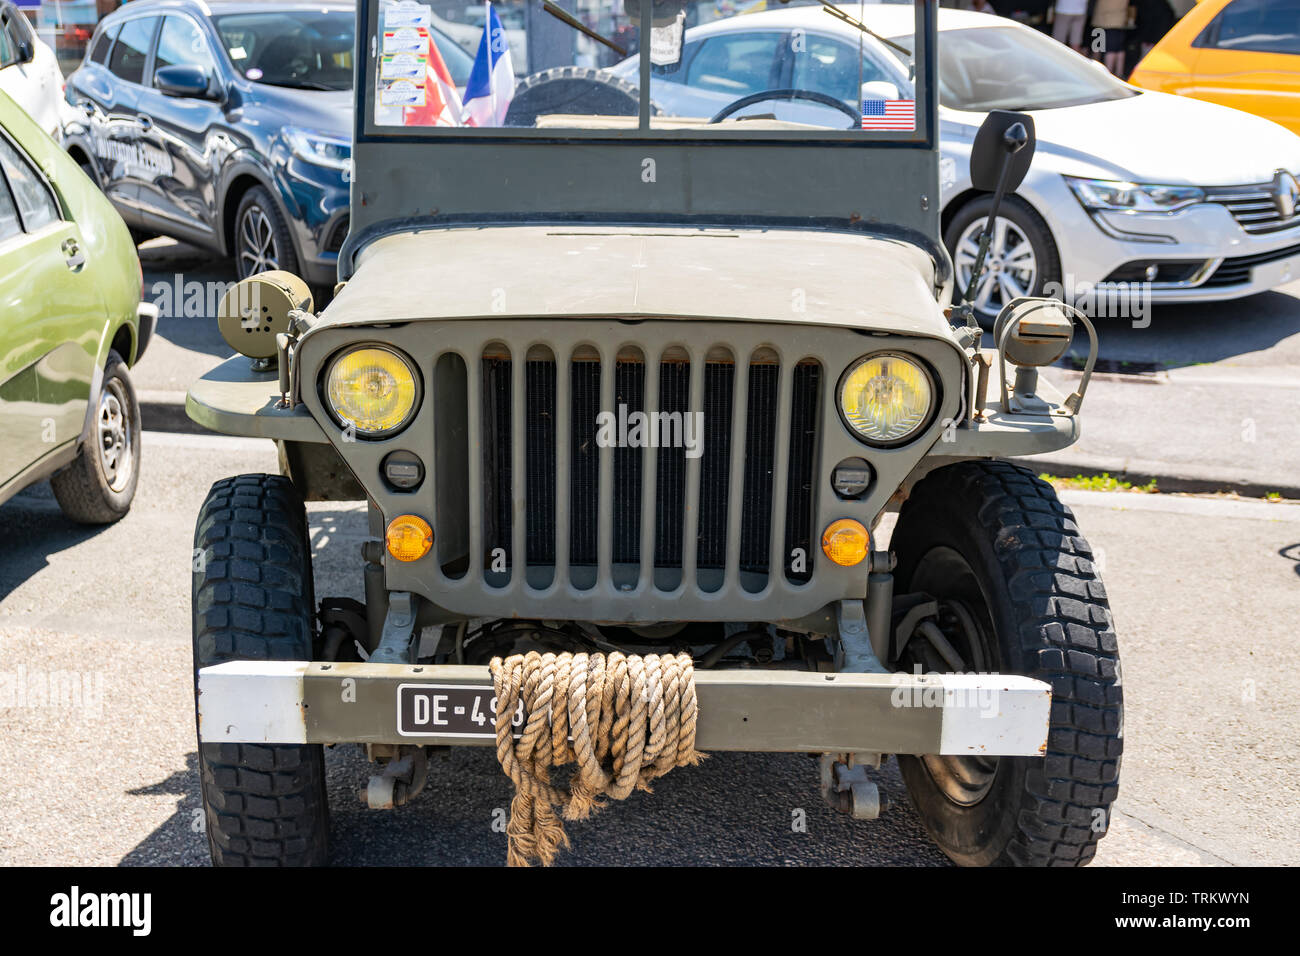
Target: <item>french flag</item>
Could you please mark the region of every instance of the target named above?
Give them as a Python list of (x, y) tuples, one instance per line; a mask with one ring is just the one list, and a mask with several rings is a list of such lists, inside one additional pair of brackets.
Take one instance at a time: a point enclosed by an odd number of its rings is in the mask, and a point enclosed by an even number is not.
[(502, 125), (514, 93), (515, 80), (506, 34), (491, 3), (485, 4), (485, 27), (464, 95), (463, 125), (478, 127), (498, 127)]

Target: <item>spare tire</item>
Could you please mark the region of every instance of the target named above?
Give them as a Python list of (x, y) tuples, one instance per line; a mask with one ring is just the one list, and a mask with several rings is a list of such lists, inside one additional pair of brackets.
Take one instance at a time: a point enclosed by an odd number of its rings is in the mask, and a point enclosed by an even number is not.
[[(568, 66), (544, 70), (528, 76), (517, 85), (503, 125), (509, 127), (533, 127), (540, 116), (559, 114), (634, 116), (639, 112), (639, 93), (637, 87), (605, 71), (587, 67)], [(661, 112), (651, 104), (652, 116)]]

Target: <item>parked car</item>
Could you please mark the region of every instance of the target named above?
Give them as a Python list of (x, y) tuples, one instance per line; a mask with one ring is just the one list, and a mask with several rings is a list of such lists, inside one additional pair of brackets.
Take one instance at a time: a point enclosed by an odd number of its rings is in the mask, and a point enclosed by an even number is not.
[[(348, 172), (351, 156), (354, 3), (331, 0), (310, 3), (237, 0), (136, 0), (105, 18), (95, 32), (83, 65), (68, 78), (67, 97), (81, 115), (66, 136), (68, 150), (100, 185), (138, 237), (162, 233), (234, 258), (240, 278), (273, 268), (296, 272), (316, 287), (333, 288), (338, 252), (348, 231)], [(438, 43), (454, 79), (463, 86), (473, 60), (451, 40), (442, 36)]]
[(45, 132), (55, 138), (59, 139), (62, 123), (60, 107), (64, 81), (54, 51), (39, 38), (22, 12), (10, 0), (0, 0), (0, 88), (32, 116)]
[(142, 357), (153, 329), (156, 311), (140, 302), (142, 279), (136, 252), (120, 216), (70, 159), (12, 99), (0, 92), (0, 502), (39, 480), (50, 478), (56, 499), (66, 515), (84, 523), (108, 523), (122, 517), (131, 505), (138, 479), (140, 455), (140, 415), (128, 369)]
[[(1009, 299), (1061, 285), (1064, 291), (1123, 294), (1127, 283), (1149, 283), (1150, 299), (1157, 302), (1228, 299), (1266, 290), (1300, 276), (1300, 138), (1277, 125), (1223, 106), (1138, 89), (1042, 34), (1001, 17), (940, 8), (941, 211), (945, 243), (953, 257), (959, 286), (967, 284), (990, 198), (970, 185), (969, 158), (974, 135), (990, 109), (1027, 110), (1037, 123), (1037, 152), (1029, 176), (1003, 207), (990, 252), (993, 267), (977, 290), (979, 314), (991, 321)], [(679, 70), (652, 80), (652, 100), (668, 115), (709, 115), (717, 103), (744, 93), (800, 87), (855, 105), (860, 97), (912, 96), (907, 59), (815, 6), (752, 14), (688, 29)], [(910, 50), (913, 26), (909, 6), (874, 5), (845, 7), (877, 33)], [(746, 111), (819, 124), (844, 124), (843, 112), (814, 102), (769, 100), (752, 103)], [(611, 71), (635, 85), (635, 71), (627, 60)], [(714, 76), (723, 76), (726, 88), (710, 89)]]
[(1219, 103), (1270, 119), (1300, 135), (1300, 0), (1202, 0), (1158, 42), (1134, 71), (1129, 81), (1140, 87)]

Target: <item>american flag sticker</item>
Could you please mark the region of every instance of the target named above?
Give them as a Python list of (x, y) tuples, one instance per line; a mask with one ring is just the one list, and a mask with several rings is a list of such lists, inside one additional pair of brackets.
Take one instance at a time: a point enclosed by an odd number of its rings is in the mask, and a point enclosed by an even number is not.
[(916, 128), (914, 100), (892, 99), (885, 100), (877, 99), (867, 99), (862, 101), (862, 130), (895, 130), (914, 131)]

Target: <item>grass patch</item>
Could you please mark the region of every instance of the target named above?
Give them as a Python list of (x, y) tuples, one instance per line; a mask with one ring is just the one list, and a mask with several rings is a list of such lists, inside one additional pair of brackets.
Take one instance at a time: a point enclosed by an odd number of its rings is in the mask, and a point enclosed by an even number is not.
[(1038, 476), (1058, 490), (1075, 490), (1108, 492), (1157, 493), (1157, 483), (1155, 479), (1140, 485), (1135, 485), (1131, 482), (1120, 479), (1103, 472), (1099, 475), (1090, 476), (1078, 475), (1071, 477), (1056, 476), (1044, 473)]

